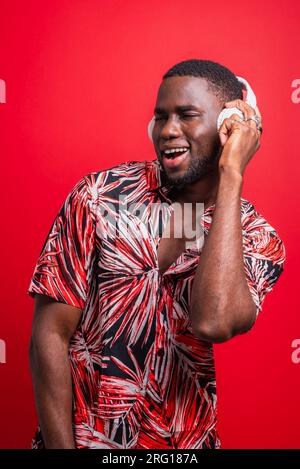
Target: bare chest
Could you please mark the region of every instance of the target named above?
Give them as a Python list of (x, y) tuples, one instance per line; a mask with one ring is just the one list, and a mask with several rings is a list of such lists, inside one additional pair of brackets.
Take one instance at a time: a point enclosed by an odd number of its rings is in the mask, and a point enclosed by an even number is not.
[(197, 220), (195, 211), (191, 211), (188, 216), (183, 212), (179, 214), (175, 211), (171, 213), (171, 214), (158, 245), (157, 254), (158, 264), (160, 273), (163, 274), (178, 258), (186, 249), (190, 243), (192, 243), (198, 239), (199, 235), (196, 229)]

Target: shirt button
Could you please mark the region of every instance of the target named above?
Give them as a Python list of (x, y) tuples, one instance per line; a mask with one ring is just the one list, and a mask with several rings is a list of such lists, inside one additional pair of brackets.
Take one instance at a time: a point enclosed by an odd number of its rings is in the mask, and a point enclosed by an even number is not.
[(163, 356), (164, 352), (164, 351), (161, 347), (159, 350), (158, 348), (157, 355), (159, 356)]

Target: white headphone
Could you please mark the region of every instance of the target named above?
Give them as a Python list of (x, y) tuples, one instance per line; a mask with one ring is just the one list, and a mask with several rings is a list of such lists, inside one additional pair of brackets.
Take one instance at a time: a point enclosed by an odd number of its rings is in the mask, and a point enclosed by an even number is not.
[[(244, 114), (237, 108), (224, 108), (220, 113), (217, 120), (217, 130), (219, 130), (225, 118), (229, 118), (231, 115), (235, 114), (239, 115), (243, 120)], [(256, 97), (252, 89), (249, 84), (244, 78), (236, 76), (239, 81), (245, 85), (247, 93), (246, 95), (245, 102), (255, 109), (256, 106)], [(153, 133), (153, 128), (155, 124), (155, 118), (154, 115), (148, 125), (148, 136), (153, 143), (152, 131)]]

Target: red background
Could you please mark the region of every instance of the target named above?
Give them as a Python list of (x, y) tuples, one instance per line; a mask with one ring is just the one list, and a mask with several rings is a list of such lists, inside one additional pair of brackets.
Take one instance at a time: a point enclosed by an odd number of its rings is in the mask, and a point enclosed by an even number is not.
[(186, 1), (62, 0), (25, 1), (0, 1), (0, 79), (5, 80), (7, 89), (6, 104), (0, 104), (0, 146), (2, 166), (1, 297), (0, 337), (7, 345), (7, 363), (0, 365), (1, 393), (0, 448), (29, 448), (36, 421), (27, 352), (33, 312), (33, 301), (26, 293), (36, 260), (52, 222), (67, 194), (82, 175), (131, 160), (152, 160), (156, 156), (146, 130), (151, 117), (161, 76), (176, 62), (191, 58), (211, 59), (227, 66), (238, 75), (244, 76), (254, 88), (264, 123), (261, 147), (246, 170), (243, 196), (250, 200), (277, 230), (287, 246), (287, 260), (285, 271), (272, 292), (267, 295), (262, 313), (251, 332), (215, 347), (219, 406), (219, 428), (224, 448), (300, 448), (299, 422), (300, 366), (291, 361), (291, 342), (300, 336), (298, 269), (299, 211), (299, 126), (300, 104), (291, 102), (292, 80), (300, 78), (299, 59), (300, 41), (299, 37), (300, 3), (295, 1), (207, 2)]

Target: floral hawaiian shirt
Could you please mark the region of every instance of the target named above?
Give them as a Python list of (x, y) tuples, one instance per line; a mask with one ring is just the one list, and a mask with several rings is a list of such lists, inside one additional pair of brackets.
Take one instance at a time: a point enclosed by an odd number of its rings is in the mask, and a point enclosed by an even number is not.
[[(83, 176), (75, 185), (63, 203), (52, 225), (39, 255), (27, 293), (33, 297), (36, 293), (50, 296), (59, 302), (82, 309), (81, 319), (69, 345), (69, 356), (73, 386), (73, 428), (77, 448), (135, 449), (164, 448), (220, 448), (220, 441), (216, 427), (216, 383), (213, 350), (212, 344), (202, 340), (193, 333), (189, 315), (191, 293), (195, 271), (201, 259), (201, 248), (197, 242), (191, 243), (165, 272), (161, 273), (158, 267), (157, 248), (172, 208), (172, 202), (168, 197), (168, 190), (162, 183), (161, 174), (157, 160), (140, 162), (132, 161)], [(241, 215), (243, 235), (245, 274), (258, 314), (261, 310), (266, 293), (271, 291), (282, 271), (285, 258), (285, 247), (277, 233), (246, 199), (241, 198)], [(205, 239), (209, 231), (215, 204), (204, 210), (201, 222)], [(34, 448), (43, 448), (45, 443), (39, 426), (32, 443)], [(133, 203), (137, 209), (143, 207), (139, 215), (128, 208)]]

